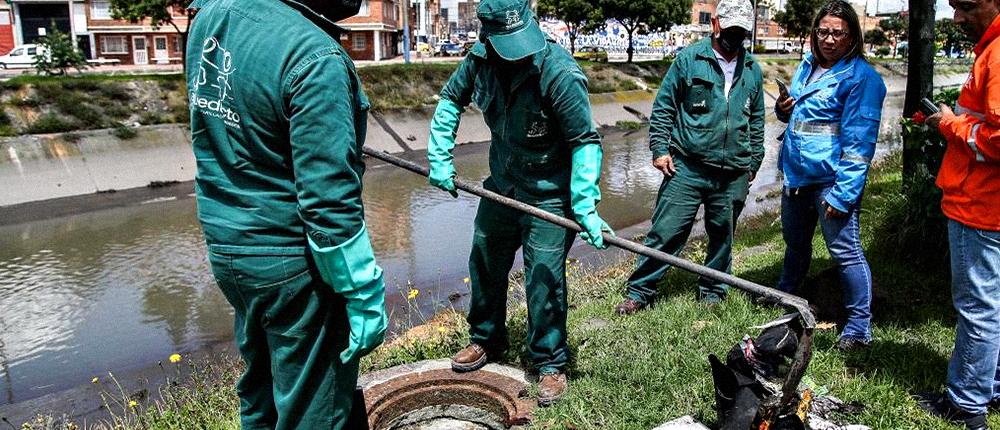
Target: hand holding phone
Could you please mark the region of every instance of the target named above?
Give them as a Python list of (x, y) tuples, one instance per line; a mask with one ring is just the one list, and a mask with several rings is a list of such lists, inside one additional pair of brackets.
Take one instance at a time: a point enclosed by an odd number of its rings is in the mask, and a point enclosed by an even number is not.
[(779, 91), (779, 99), (788, 96), (788, 90), (786, 85), (783, 81), (779, 79), (775, 79), (776, 84), (778, 85)]
[(939, 112), (940, 110), (937, 105), (927, 98), (923, 98), (920, 102), (919, 110), (924, 113), (928, 117), (934, 114)]

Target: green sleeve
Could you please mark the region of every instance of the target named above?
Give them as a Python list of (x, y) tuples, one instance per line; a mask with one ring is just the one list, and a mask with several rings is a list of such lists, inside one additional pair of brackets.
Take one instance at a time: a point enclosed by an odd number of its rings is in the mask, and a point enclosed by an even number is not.
[(751, 110), (749, 120), (749, 137), (752, 161), (751, 162), (751, 172), (756, 173), (759, 169), (763, 161), (765, 150), (764, 144), (765, 140), (765, 118), (766, 112), (764, 96), (764, 92), (762, 86), (762, 76), (761, 69), (755, 63), (752, 69), (755, 75), (758, 86), (754, 100), (751, 100)]
[(470, 54), (461, 62), (456, 70), (451, 76), (441, 92), (440, 96), (454, 103), (459, 107), (464, 108), (470, 104), (475, 82), (475, 65), (473, 55)]
[(673, 129), (679, 109), (677, 104), (682, 96), (683, 88), (682, 84), (683, 78), (684, 60), (679, 57), (670, 67), (662, 82), (655, 100), (650, 117), (649, 143), (654, 159), (664, 156), (669, 154), (669, 147), (672, 142), (672, 135)]
[(592, 117), (586, 77), (578, 68), (570, 68), (550, 89), (549, 99), (565, 142), (572, 148), (588, 144), (601, 145), (601, 139), (594, 125)]
[(336, 51), (312, 56), (297, 67), (287, 80), (286, 98), (290, 127), (289, 136), (300, 217), (304, 222), (310, 239), (321, 247), (339, 245), (356, 236), (363, 226), (362, 184), (363, 164), (361, 149), (364, 137), (364, 112), (368, 103), (358, 86), (359, 82), (343, 57)]

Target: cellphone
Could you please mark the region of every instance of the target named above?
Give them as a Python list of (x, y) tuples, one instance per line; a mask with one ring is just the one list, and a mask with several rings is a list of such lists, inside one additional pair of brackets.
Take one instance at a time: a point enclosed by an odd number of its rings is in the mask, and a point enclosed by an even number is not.
[(919, 110), (925, 114), (925, 115), (930, 116), (934, 114), (939, 112), (940, 110), (937, 105), (927, 98), (923, 98), (920, 102)]
[(788, 90), (786, 85), (783, 81), (779, 79), (775, 79), (775, 81), (779, 88), (779, 92), (782, 94), (788, 94)]

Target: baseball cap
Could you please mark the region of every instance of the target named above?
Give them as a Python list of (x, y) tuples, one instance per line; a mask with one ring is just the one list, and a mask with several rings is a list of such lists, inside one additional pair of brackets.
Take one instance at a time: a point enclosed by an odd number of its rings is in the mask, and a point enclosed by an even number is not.
[(753, 25), (754, 17), (753, 6), (749, 0), (721, 0), (718, 5), (716, 14), (718, 18), (720, 27), (723, 29), (733, 27), (739, 27), (744, 29), (749, 32), (753, 32)]
[(503, 59), (511, 61), (521, 59), (541, 51), (545, 48), (545, 37), (533, 15), (526, 0), (483, 0), (477, 10), (477, 16), (481, 22), (480, 40), (485, 44), (488, 40), (495, 50)]

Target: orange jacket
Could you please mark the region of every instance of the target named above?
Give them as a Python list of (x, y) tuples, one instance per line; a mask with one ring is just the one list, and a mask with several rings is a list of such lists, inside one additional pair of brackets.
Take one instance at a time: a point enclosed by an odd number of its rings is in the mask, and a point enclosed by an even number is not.
[(992, 24), (974, 49), (976, 59), (968, 80), (962, 88), (954, 116), (944, 116), (938, 128), (949, 143), (935, 184), (943, 190), (942, 209), (947, 217), (968, 226), (983, 230), (1000, 231), (1000, 16)]

